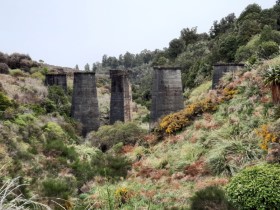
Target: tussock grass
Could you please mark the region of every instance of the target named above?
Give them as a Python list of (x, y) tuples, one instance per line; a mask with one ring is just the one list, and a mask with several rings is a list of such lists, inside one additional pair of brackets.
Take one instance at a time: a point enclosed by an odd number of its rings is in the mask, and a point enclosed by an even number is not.
[(1, 187), (0, 190), (0, 210), (22, 210), (35, 209), (50, 210), (52, 209), (48, 206), (44, 204), (35, 201), (33, 198), (29, 199), (24, 198), (22, 194), (17, 192), (18, 191), (20, 187), (24, 186), (24, 184), (20, 184), (18, 183), (19, 177), (6, 181)]

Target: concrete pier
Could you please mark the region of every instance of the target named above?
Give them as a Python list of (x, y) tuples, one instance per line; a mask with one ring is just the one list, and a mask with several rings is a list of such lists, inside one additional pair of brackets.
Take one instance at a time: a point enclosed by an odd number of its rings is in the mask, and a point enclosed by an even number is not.
[(214, 68), (212, 80), (212, 89), (215, 89), (218, 85), (221, 78), (226, 72), (232, 72), (233, 76), (236, 71), (240, 70), (246, 66), (243, 64), (228, 63), (226, 64), (216, 64), (212, 67)]
[(110, 112), (110, 124), (114, 124), (116, 121), (120, 121), (125, 122), (131, 121), (132, 117), (132, 98), (131, 85), (129, 79), (129, 75), (128, 71), (122, 70), (110, 70), (111, 86), (111, 91)]
[(65, 91), (66, 93), (67, 89), (67, 80), (66, 73), (61, 73), (59, 74), (47, 74), (45, 78), (45, 85), (48, 86), (55, 86), (53, 85), (61, 86)]
[(152, 92), (152, 96), (151, 115), (150, 127), (153, 128), (155, 123), (157, 122), (160, 117), (170, 114), (170, 113), (178, 111), (184, 108), (183, 95), (182, 87), (181, 72), (180, 68), (176, 67), (154, 67), (153, 77)]
[(95, 72), (75, 72), (74, 75), (73, 94), (72, 98), (71, 117), (72, 117), (81, 123), (83, 127), (82, 132), (83, 136), (84, 136), (91, 131), (98, 129), (100, 125), (99, 114), (98, 102), (97, 95)]

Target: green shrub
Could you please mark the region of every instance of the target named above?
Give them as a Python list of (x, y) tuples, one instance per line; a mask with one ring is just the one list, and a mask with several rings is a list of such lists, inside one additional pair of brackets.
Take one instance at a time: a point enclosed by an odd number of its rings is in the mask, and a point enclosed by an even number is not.
[(39, 79), (43, 81), (45, 80), (45, 76), (40, 72), (35, 72), (31, 74), (31, 77), (34, 78)]
[(15, 120), (14, 122), (18, 125), (21, 126), (26, 126), (30, 123), (34, 121), (36, 119), (33, 114), (20, 114), (22, 115), (18, 115)]
[(191, 210), (207, 210), (211, 209), (228, 210), (232, 210), (234, 209), (232, 205), (230, 204), (225, 195), (225, 192), (220, 188), (216, 186), (209, 186), (204, 189), (197, 191), (193, 197), (191, 199)]
[(70, 178), (66, 180), (67, 179), (57, 178), (48, 178), (42, 182), (42, 190), (44, 195), (51, 198), (59, 198), (66, 199), (74, 192), (76, 183), (75, 182), (75, 181), (70, 179)]
[(45, 146), (44, 145), (45, 152), (47, 155), (58, 156), (65, 157), (72, 161), (76, 160), (78, 155), (77, 154), (74, 148), (75, 147), (69, 147), (62, 142), (64, 141), (58, 140), (49, 140)]
[(256, 53), (256, 50), (254, 46), (243, 46), (239, 47), (235, 55), (235, 61), (239, 62), (248, 60), (249, 59)]
[(72, 171), (72, 172), (75, 176), (77, 179), (77, 181), (78, 187), (82, 187), (82, 185), (91, 179), (97, 174), (95, 170), (94, 172), (93, 166), (90, 162), (82, 160), (77, 160), (71, 165)]
[(128, 144), (133, 145), (140, 140), (141, 140), (145, 133), (145, 131), (140, 127), (134, 123), (130, 122), (126, 123), (121, 122), (117, 122), (113, 125), (108, 125), (100, 127), (98, 131), (90, 133), (87, 138), (93, 145), (103, 150), (102, 147), (106, 147), (105, 151), (110, 148), (114, 145), (121, 142), (125, 145)]
[(12, 106), (13, 104), (13, 102), (2, 92), (0, 92), (0, 113), (4, 111), (8, 108)]
[(10, 70), (10, 75), (14, 76), (15, 77), (23, 77), (27, 75), (21, 70), (19, 69), (12, 69), (14, 70)]
[(275, 209), (279, 209), (280, 203), (280, 166), (279, 164), (271, 165), (273, 164), (262, 164), (264, 165), (259, 165), (248, 168), (242, 171), (232, 178), (231, 182), (227, 185), (226, 190), (230, 201), (235, 205), (240, 207), (240, 209), (249, 209), (247, 210), (256, 209), (260, 210)]
[(260, 54), (262, 58), (268, 58), (274, 54), (278, 54), (279, 52), (279, 46), (276, 42), (272, 41), (266, 41), (268, 42), (264, 42), (260, 44)]
[(44, 131), (47, 132), (49, 138), (54, 139), (61, 139), (63, 137), (64, 133), (63, 129), (60, 126), (60, 125), (54, 122), (48, 122), (43, 128)]

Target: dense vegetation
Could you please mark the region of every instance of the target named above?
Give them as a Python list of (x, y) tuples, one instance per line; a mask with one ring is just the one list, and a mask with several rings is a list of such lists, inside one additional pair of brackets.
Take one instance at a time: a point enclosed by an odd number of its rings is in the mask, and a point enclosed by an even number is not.
[[(279, 185), (279, 163), (264, 164), (268, 146), (271, 142), (280, 143), (279, 119), (280, 115), (279, 103), (272, 100), (270, 86), (279, 82), (280, 4), (278, 0), (272, 9), (263, 9), (256, 4), (248, 5), (238, 18), (231, 14), (213, 23), (209, 33), (198, 34), (196, 27), (182, 29), (179, 37), (170, 41), (168, 48), (153, 51), (145, 50), (135, 55), (128, 52), (116, 58), (104, 55), (101, 63), (94, 63), (92, 70), (99, 72), (97, 80), (98, 94), (103, 126), (98, 131), (92, 132), (84, 139), (81, 135), (81, 125), (69, 117), (72, 89), (71, 82), (66, 92), (58, 86), (48, 87), (43, 85), (45, 74), (50, 70), (48, 66), (34, 61), (27, 55), (16, 53), (10, 55), (0, 54), (0, 209), (10, 208), (27, 209), (51, 208), (56, 209), (236, 209), (277, 209), (280, 205), (280, 193), (276, 190)], [(183, 79), (186, 109), (163, 117), (154, 133), (147, 133), (147, 110), (142, 105), (149, 107), (151, 96), (150, 89), (152, 65), (181, 66)], [(103, 74), (113, 68), (128, 69), (132, 70), (133, 98), (138, 107), (133, 114), (134, 122), (128, 123), (117, 122), (113, 125), (106, 125), (108, 112), (109, 79)], [(244, 62), (247, 66), (241, 71), (224, 75), (217, 90), (210, 90), (211, 82), (212, 65), (218, 62)], [(86, 64), (86, 71), (91, 70)]]

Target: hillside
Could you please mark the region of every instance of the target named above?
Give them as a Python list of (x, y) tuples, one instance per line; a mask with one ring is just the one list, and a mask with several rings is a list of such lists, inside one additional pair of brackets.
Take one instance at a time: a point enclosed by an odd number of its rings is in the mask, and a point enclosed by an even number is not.
[[(45, 65), (32, 60), (30, 56), (17, 53), (9, 55), (0, 52), (0, 209), (41, 209), (204, 209), (279, 209), (280, 203), (280, 163), (279, 159), (273, 163), (266, 163), (270, 143), (280, 143), (279, 119), (280, 115), (279, 102), (275, 102), (271, 93), (271, 86), (279, 84), (280, 54), (279, 48), (280, 40), (280, 6), (278, 0), (273, 8), (264, 10), (255, 4), (249, 5), (238, 18), (231, 14), (219, 21), (215, 21), (209, 33), (198, 34), (195, 28), (182, 30), (180, 37), (171, 41), (168, 49), (151, 51), (145, 50), (135, 55), (128, 52), (118, 58), (104, 56), (102, 63), (94, 63), (93, 69), (96, 73), (101, 126), (97, 131), (90, 132), (85, 138), (81, 134), (81, 124), (70, 117), (71, 100), (73, 89), (73, 70), (69, 68), (61, 68), (54, 65)], [(149, 132), (149, 110), (151, 102), (151, 89), (152, 71), (154, 65), (167, 66), (180, 66), (182, 70), (185, 109), (162, 117), (153, 132)], [(108, 69), (131, 69), (131, 76), (133, 96), (133, 121), (126, 123), (118, 122), (113, 125), (108, 125), (110, 96), (110, 80), (108, 76)], [(222, 78), (217, 89), (211, 90), (213, 63), (245, 62), (245, 69), (232, 73), (226, 73)], [(68, 87), (66, 92), (58, 86), (44, 86), (45, 74), (52, 72), (67, 72)], [(271, 80), (266, 76), (273, 73), (277, 75)], [(106, 144), (106, 151), (102, 149), (102, 144)]]
[[(268, 67), (280, 64), (280, 56), (264, 61), (256, 65), (248, 67), (245, 71), (237, 73), (234, 78), (229, 74), (224, 75), (219, 90), (210, 90), (211, 82), (207, 81), (191, 91), (186, 102), (190, 105), (209, 97), (216, 103), (217, 108), (202, 113), (198, 116), (185, 128), (175, 134), (162, 136), (162, 132), (152, 134), (148, 134), (135, 124), (132, 123), (101, 127), (98, 132), (91, 133), (84, 142), (79, 135), (79, 126), (65, 115), (69, 101), (58, 89), (45, 87), (40, 79), (20, 76), (0, 75), (2, 87), (1, 92), (1, 104), (8, 106), (1, 115), (1, 182), (13, 177), (22, 176), (21, 183), (29, 183), (26, 187), (22, 187), (21, 192), (26, 196), (36, 196), (41, 202), (54, 206), (51, 200), (58, 198), (67, 199), (61, 205), (72, 205), (77, 209), (82, 209), (88, 205), (95, 209), (109, 208), (108, 205), (121, 205), (123, 209), (138, 208), (161, 209), (166, 208), (188, 208), (190, 204), (190, 198), (195, 192), (208, 186), (224, 186), (229, 183), (231, 177), (247, 166), (258, 164), (265, 161), (266, 151), (261, 149), (262, 135), (256, 135), (264, 129), (278, 136), (279, 120), (279, 107), (272, 104), (270, 89), (263, 84), (262, 74)], [(97, 140), (117, 143), (110, 150), (104, 153), (89, 144)], [(220, 100), (226, 89), (234, 90), (226, 100)], [(125, 145), (118, 143), (124, 141), (122, 132), (126, 133), (125, 139), (131, 144)], [(52, 111), (47, 108), (51, 104), (55, 106)], [(57, 96), (62, 103), (57, 103), (54, 100)], [(99, 90), (99, 94), (109, 94), (103, 91)]]

